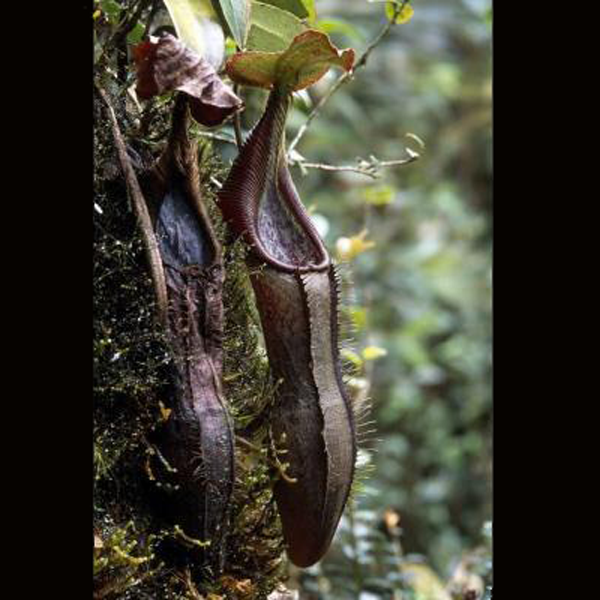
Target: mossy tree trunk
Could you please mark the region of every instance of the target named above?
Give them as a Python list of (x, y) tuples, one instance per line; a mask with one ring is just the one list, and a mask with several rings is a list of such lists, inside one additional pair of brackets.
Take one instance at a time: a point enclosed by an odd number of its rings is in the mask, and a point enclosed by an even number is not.
[(266, 358), (258, 340), (258, 322), (251, 300), (242, 247), (229, 241), (214, 205), (214, 180), (223, 178), (224, 168), (206, 141), (193, 138), (199, 149), (200, 194), (221, 245), (226, 276), (223, 291), (223, 392), (232, 414), (234, 434), (245, 441), (235, 449), (236, 474), (223, 570), (217, 573), (197, 558), (202, 541), (190, 536), (171, 509), (176, 486), (170, 478), (170, 464), (161, 454), (159, 441), (172, 413), (175, 390), (173, 359), (163, 321), (157, 318), (156, 297), (141, 233), (123, 173), (108, 112), (111, 105), (127, 149), (127, 157), (144, 194), (148, 189), (148, 176), (165, 147), (171, 125), (172, 98), (151, 101), (142, 109), (127, 92), (133, 78), (127, 68), (125, 36), (155, 13), (150, 2), (125, 2), (116, 23), (97, 24), (97, 59), (94, 82), (106, 97), (94, 92), (94, 406), (94, 598), (267, 598), (284, 580), (284, 558), (280, 525), (271, 490), (277, 471), (267, 454), (270, 441), (265, 417), (272, 395)]

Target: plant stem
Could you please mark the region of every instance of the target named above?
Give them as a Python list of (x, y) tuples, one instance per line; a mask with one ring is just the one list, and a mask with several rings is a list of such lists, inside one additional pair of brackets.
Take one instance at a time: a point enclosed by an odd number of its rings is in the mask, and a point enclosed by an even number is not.
[(306, 121), (300, 128), (297, 134), (290, 144), (288, 150), (288, 155), (290, 155), (306, 132), (312, 121), (317, 117), (321, 110), (335, 92), (345, 83), (352, 79), (357, 69), (364, 67), (371, 53), (381, 42), (388, 34), (395, 23), (396, 16), (401, 12), (408, 0), (405, 0), (401, 5), (395, 4), (393, 17), (389, 20), (376, 37), (368, 46), (351, 70), (346, 72), (341, 76), (337, 80), (318, 102), (308, 116)]
[(358, 166), (346, 165), (338, 166), (319, 163), (312, 163), (301, 160), (295, 160), (291, 164), (297, 164), (302, 168), (309, 168), (327, 171), (340, 172), (354, 172), (375, 179), (379, 178), (379, 170), (382, 168), (407, 165), (415, 161), (420, 157), (415, 153), (409, 156), (409, 158), (386, 161), (359, 161)]

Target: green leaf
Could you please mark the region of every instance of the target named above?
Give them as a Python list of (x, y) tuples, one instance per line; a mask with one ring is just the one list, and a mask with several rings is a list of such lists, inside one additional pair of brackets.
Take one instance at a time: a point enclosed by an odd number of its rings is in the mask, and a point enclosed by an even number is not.
[(118, 23), (122, 7), (114, 0), (100, 0), (100, 7), (102, 11), (106, 16), (111, 24), (113, 25)]
[(233, 54), (237, 51), (237, 45), (235, 41), (232, 37), (227, 37), (225, 43), (225, 49), (227, 56), (229, 56)]
[(316, 21), (315, 0), (260, 0), (262, 3), (274, 6), (283, 10), (291, 13), (301, 19), (307, 20), (312, 26)]
[(329, 19), (319, 20), (316, 24), (316, 28), (321, 31), (328, 34), (332, 33), (344, 35), (353, 42), (360, 42), (364, 41), (364, 37), (360, 31), (353, 25), (349, 22), (338, 18), (334, 19)]
[(276, 7), (260, 2), (252, 2), (251, 23), (247, 44), (247, 49), (265, 52), (277, 52), (286, 50), (294, 38), (308, 28), (298, 17), (291, 13)]
[(372, 345), (364, 348), (362, 352), (362, 356), (364, 360), (375, 360), (379, 358), (387, 355), (387, 349), (383, 348)]
[(396, 190), (392, 186), (386, 185), (369, 186), (363, 192), (365, 201), (369, 204), (380, 206), (386, 205), (392, 203), (395, 197)]
[(361, 368), (363, 364), (363, 360), (358, 354), (348, 348), (344, 348), (341, 350), (341, 354), (344, 359), (352, 363), (356, 368)]
[(145, 26), (141, 22), (137, 22), (133, 29), (129, 33), (127, 36), (127, 43), (131, 45), (137, 44), (142, 40), (143, 34), (145, 30)]
[(395, 7), (398, 6), (402, 8), (397, 15), (394, 22), (397, 24), (403, 24), (409, 22), (415, 12), (408, 2), (402, 2), (402, 0), (398, 0), (394, 2), (387, 2), (385, 9), (386, 15), (390, 21), (394, 19)]
[(304, 89), (317, 81), (334, 65), (348, 71), (352, 68), (354, 61), (354, 50), (348, 49), (341, 51), (334, 47), (326, 34), (312, 29), (297, 35), (287, 49), (282, 52), (259, 52), (253, 51), (234, 54), (226, 63), (226, 71), (230, 78), (237, 83), (270, 89), (275, 86), (284, 87), (291, 91)]
[(353, 306), (348, 309), (348, 312), (353, 325), (357, 331), (361, 331), (365, 329), (367, 322), (367, 312), (365, 307)]
[(283, 10), (291, 13), (301, 19), (305, 19), (310, 15), (307, 9), (303, 0), (263, 0), (264, 4), (272, 5)]
[(490, 27), (492, 26), (493, 18), (493, 13), (491, 5), (485, 12), (484, 15), (484, 20), (486, 24)]
[(164, 0), (179, 39), (184, 45), (207, 59), (212, 66), (218, 68), (223, 60), (224, 52), (224, 38), (219, 26), (210, 19), (215, 15), (207, 0)]
[(226, 26), (228, 31), (235, 41), (239, 48), (244, 49), (246, 46), (246, 41), (250, 24), (250, 0), (211, 0), (214, 8)]
[(301, 0), (304, 6), (308, 13), (308, 20), (310, 24), (314, 24), (316, 22), (317, 14), (316, 16), (315, 0)]

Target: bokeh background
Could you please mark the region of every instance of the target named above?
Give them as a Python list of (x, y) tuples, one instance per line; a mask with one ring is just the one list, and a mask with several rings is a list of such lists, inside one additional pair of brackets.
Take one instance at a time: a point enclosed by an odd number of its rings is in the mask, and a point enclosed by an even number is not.
[[(327, 557), (309, 570), (292, 570), (288, 587), (300, 589), (302, 599), (478, 600), (491, 597), (492, 441), (492, 321), (491, 317), (492, 215), (492, 0), (412, 0), (414, 15), (408, 23), (395, 25), (352, 80), (340, 88), (330, 99), (295, 149), (307, 162), (325, 165), (357, 165), (357, 158), (392, 162), (417, 151), (421, 157), (407, 165), (383, 169), (376, 180), (359, 173), (290, 167), (297, 187), (333, 255), (340, 261), (343, 284), (343, 322), (353, 335), (342, 354), (353, 370), (349, 383), (354, 398), (368, 398), (373, 405), (360, 456), (362, 477)], [(327, 30), (338, 47), (353, 47), (359, 56), (387, 23), (384, 2), (361, 0), (316, 0), (318, 25)], [(334, 70), (306, 92), (298, 95), (288, 121), (287, 140), (292, 140), (313, 107), (340, 74)], [(241, 117), (247, 132), (263, 111), (265, 92), (243, 89), (247, 109)], [(214, 148), (225, 164), (236, 155), (233, 144), (215, 141)], [(100, 4), (109, 17), (116, 21), (120, 5), (109, 0)], [(113, 67), (127, 75), (127, 62), (124, 58)], [(232, 139), (233, 131), (229, 125), (217, 133)], [(139, 39), (145, 28), (139, 23), (132, 33)]]
[[(492, 436), (491, 414), (492, 110), (492, 27), (491, 0), (413, 0), (414, 16), (408, 23), (395, 26), (351, 82), (336, 92), (296, 149), (308, 162), (347, 166), (373, 155), (381, 161), (406, 158), (406, 146), (420, 153), (422, 158), (406, 166), (385, 169), (377, 181), (354, 173), (292, 169), (301, 197), (313, 212), (331, 251), (348, 258), (342, 238), (353, 240), (356, 253), (343, 273), (354, 281), (346, 290), (347, 310), (356, 325), (351, 357), (360, 369), (355, 385), (362, 386), (372, 399), (375, 432), (363, 458), (373, 466), (326, 560), (301, 577), (301, 586), (316, 597), (375, 597), (389, 597), (401, 577), (398, 561), (428, 565), (445, 584), (465, 566), (491, 585), (491, 482)], [(318, 18), (331, 22), (331, 36), (340, 47), (351, 46), (360, 54), (386, 23), (384, 5), (360, 0), (318, 0)], [(290, 140), (305, 119), (306, 109), (299, 98), (289, 123)], [(332, 73), (309, 91), (313, 101), (317, 100), (339, 74)], [(414, 134), (426, 144), (424, 149), (406, 133)]]

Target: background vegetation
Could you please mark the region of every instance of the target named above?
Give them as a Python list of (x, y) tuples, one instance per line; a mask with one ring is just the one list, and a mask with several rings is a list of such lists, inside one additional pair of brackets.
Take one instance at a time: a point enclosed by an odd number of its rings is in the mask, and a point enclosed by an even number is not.
[[(332, 254), (337, 254), (344, 266), (346, 316), (354, 324), (354, 339), (344, 355), (358, 367), (352, 389), (372, 397), (374, 427), (360, 459), (371, 467), (325, 561), (303, 572), (292, 570), (288, 586), (299, 588), (305, 598), (477, 598), (489, 593), (491, 582), (491, 265), (492, 247), (491, 192), (491, 0), (413, 0), (414, 15), (409, 23), (396, 26), (372, 53), (365, 68), (335, 93), (295, 149), (307, 162), (325, 165), (352, 165), (373, 155), (382, 162), (406, 157), (406, 145), (422, 154), (419, 160), (405, 166), (383, 169), (378, 180), (358, 173), (294, 167), (292, 173), (301, 196), (311, 211)], [(359, 55), (386, 23), (384, 4), (359, 0), (318, 0), (317, 15), (339, 47), (353, 46)], [(298, 98), (289, 120), (288, 139), (293, 139), (307, 114), (339, 74), (333, 72)], [(250, 129), (262, 107), (265, 93), (245, 90), (247, 109), (242, 118), (244, 129)], [(234, 145), (214, 141), (214, 148), (225, 163), (236, 154)], [(107, 452), (96, 468), (106, 468), (102, 460), (118, 460)], [(117, 6), (116, 2), (99, 2), (105, 9)], [(234, 137), (231, 126), (219, 132)]]
[[(396, 27), (373, 54), (367, 68), (336, 96), (297, 150), (316, 161), (337, 164), (371, 153), (384, 161), (400, 156), (405, 132), (415, 132), (427, 145), (420, 160), (409, 166), (388, 170), (376, 184), (361, 177), (310, 171), (310, 177), (298, 178), (302, 197), (313, 202), (330, 225), (326, 238), (332, 248), (337, 238), (365, 230), (376, 245), (353, 261), (354, 290), (359, 305), (365, 307), (365, 328), (359, 336), (361, 344), (382, 347), (388, 352), (374, 363), (370, 376), (377, 436), (374, 470), (356, 507), (369, 523), (380, 520), (384, 508), (395, 507), (400, 512), (404, 552), (422, 554), (442, 577), (449, 577), (462, 555), (483, 543), (491, 513), (491, 25), (489, 2), (420, 0), (414, 3), (415, 15), (409, 24)], [(369, 41), (381, 24), (376, 4), (330, 2), (331, 16), (343, 16)], [(363, 564), (370, 561), (368, 544), (363, 545), (356, 558)], [(391, 201), (383, 205), (369, 203), (384, 196)]]

